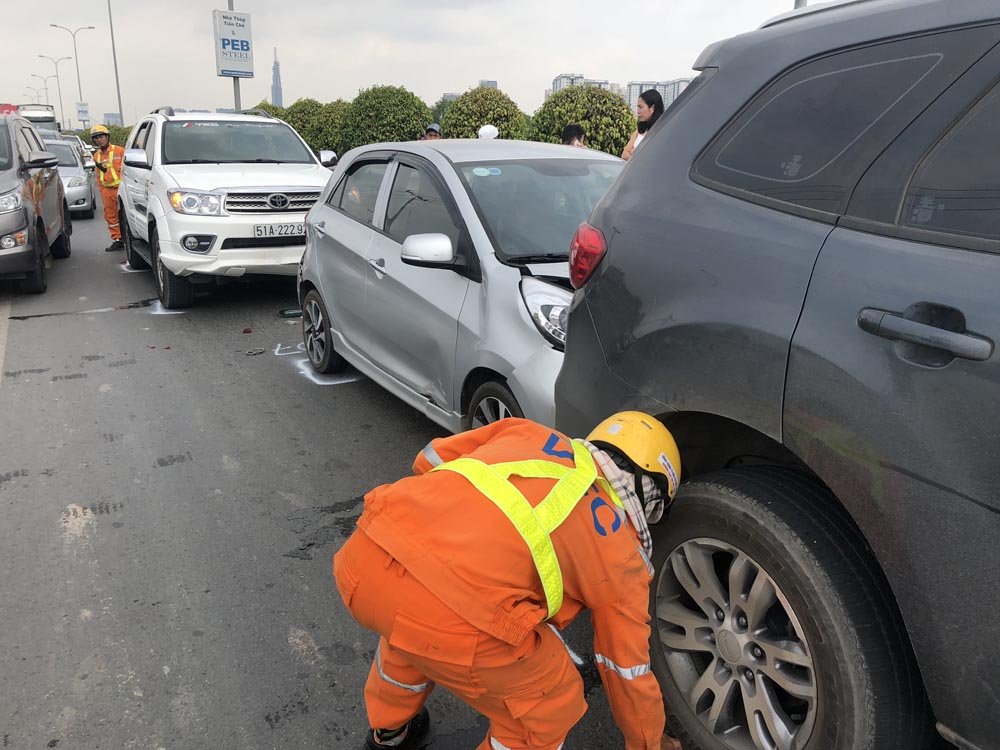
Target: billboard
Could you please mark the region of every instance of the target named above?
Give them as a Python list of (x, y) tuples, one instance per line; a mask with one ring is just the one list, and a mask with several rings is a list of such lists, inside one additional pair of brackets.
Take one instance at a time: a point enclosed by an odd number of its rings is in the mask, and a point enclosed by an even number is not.
[(90, 121), (89, 104), (85, 102), (76, 102), (76, 117), (79, 122), (86, 123)]
[(223, 77), (250, 78), (254, 77), (253, 66), (253, 56), (250, 14), (224, 10), (213, 10), (213, 19), (217, 75)]

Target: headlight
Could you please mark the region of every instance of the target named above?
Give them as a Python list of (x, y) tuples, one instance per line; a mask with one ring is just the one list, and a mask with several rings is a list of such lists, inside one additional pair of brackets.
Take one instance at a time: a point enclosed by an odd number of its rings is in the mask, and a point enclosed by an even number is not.
[(5, 213), (14, 211), (20, 209), (22, 205), (21, 195), (19, 190), (13, 191), (0, 195), (0, 213)]
[(541, 334), (560, 351), (564, 349), (567, 325), (568, 307), (572, 299), (572, 294), (567, 290), (531, 277), (526, 277), (521, 280), (520, 289), (527, 311)]
[(84, 177), (80, 176), (76, 176), (71, 178), (67, 186), (73, 188), (78, 187), (82, 187), (85, 183)]
[(219, 193), (183, 190), (168, 191), (169, 201), (174, 210), (183, 214), (213, 216), (222, 216), (224, 195)]

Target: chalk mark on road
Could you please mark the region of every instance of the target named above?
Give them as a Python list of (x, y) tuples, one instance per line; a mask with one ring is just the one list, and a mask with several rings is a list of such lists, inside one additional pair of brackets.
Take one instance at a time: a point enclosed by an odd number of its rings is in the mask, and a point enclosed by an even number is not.
[[(0, 301), (0, 373), (2, 373), (6, 347), (7, 337), (7, 332), (9, 324), (10, 300), (6, 301)], [(2, 378), (0, 378), (0, 384), (2, 384)]]

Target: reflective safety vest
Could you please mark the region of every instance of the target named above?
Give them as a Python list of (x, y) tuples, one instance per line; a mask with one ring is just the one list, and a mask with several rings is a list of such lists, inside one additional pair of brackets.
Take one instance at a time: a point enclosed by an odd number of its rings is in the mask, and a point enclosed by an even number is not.
[[(106, 154), (106, 159), (98, 162), (107, 169), (99, 174), (99, 182), (102, 186), (111, 188), (119, 185), (121, 181), (121, 176), (114, 166), (116, 150), (117, 148), (123, 156), (123, 151), (120, 147), (113, 144), (109, 144)], [(99, 158), (102, 152), (98, 151), (95, 155)]]
[[(460, 458), (436, 467), (431, 471), (449, 471), (459, 474), (502, 511), (524, 540), (530, 552), (541, 581), (547, 602), (547, 619), (554, 617), (562, 607), (564, 590), (562, 571), (550, 536), (567, 518), (595, 482), (607, 496), (621, 508), (622, 503), (605, 478), (600, 475), (589, 451), (580, 441), (572, 441), (575, 466), (571, 468), (558, 463), (540, 459), (491, 464), (470, 458)], [(533, 507), (510, 480), (509, 476), (556, 479), (556, 483), (539, 504)]]

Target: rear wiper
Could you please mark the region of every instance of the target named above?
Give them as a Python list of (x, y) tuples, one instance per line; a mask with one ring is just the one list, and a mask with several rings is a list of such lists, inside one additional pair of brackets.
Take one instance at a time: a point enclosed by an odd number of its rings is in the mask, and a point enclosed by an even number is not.
[(548, 253), (546, 254), (524, 255), (511, 256), (507, 258), (507, 261), (513, 264), (530, 263), (550, 263), (568, 261), (568, 254), (564, 253)]

